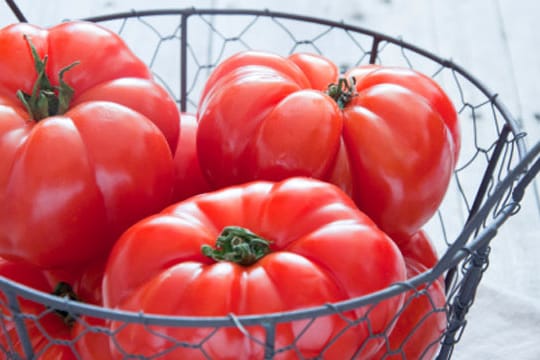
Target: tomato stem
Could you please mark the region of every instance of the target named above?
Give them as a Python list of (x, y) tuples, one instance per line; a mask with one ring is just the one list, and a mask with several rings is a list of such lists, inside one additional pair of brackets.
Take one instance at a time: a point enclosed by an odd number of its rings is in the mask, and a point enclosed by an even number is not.
[(38, 121), (44, 118), (55, 115), (62, 115), (68, 110), (70, 102), (75, 91), (64, 81), (63, 77), (65, 72), (76, 66), (80, 62), (75, 62), (63, 68), (59, 72), (59, 86), (52, 86), (46, 72), (46, 68), (48, 57), (45, 55), (41, 60), (37, 51), (30, 38), (26, 35), (23, 35), (30, 49), (34, 61), (34, 65), (38, 76), (33, 86), (31, 94), (24, 93), (21, 89), (17, 91), (17, 96), (24, 106), (33, 120)]
[[(56, 286), (52, 294), (53, 295), (63, 298), (65, 298), (76, 301), (80, 300), (76, 294), (71, 286), (67, 282), (60, 281)], [(61, 317), (65, 324), (70, 327), (75, 323), (76, 317), (72, 314), (66, 311), (60, 310), (55, 310), (56, 313)]]
[(353, 97), (357, 95), (355, 84), (357, 83), (354, 77), (352, 77), (348, 80), (342, 77), (340, 77), (336, 85), (335, 83), (329, 84), (326, 92), (330, 97), (334, 99), (340, 108), (340, 109), (344, 109)]
[(204, 255), (209, 257), (217, 261), (230, 261), (241, 265), (248, 266), (253, 264), (270, 252), (270, 242), (262, 238), (250, 231), (244, 228), (236, 226), (228, 226), (223, 229), (216, 241), (216, 249), (208, 245), (203, 245), (201, 249)]

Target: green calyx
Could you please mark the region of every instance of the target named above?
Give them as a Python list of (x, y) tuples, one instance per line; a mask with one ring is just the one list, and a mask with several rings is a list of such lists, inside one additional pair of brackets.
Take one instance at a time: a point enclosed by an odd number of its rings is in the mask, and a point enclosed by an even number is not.
[(270, 242), (264, 239), (244, 228), (235, 226), (230, 226), (224, 228), (216, 241), (216, 249), (208, 245), (203, 245), (201, 249), (204, 255), (209, 257), (217, 261), (227, 261), (236, 263), (241, 265), (248, 266), (253, 264), (270, 252)]
[[(74, 291), (72, 287), (68, 283), (64, 282), (59, 282), (56, 286), (51, 295), (59, 296), (58, 297), (71, 300), (78, 301), (80, 300)], [(76, 317), (72, 314), (68, 312), (61, 310), (55, 310), (55, 313), (59, 315), (67, 326), (72, 327), (75, 321), (76, 321)]]
[(33, 120), (38, 121), (47, 117), (57, 115), (62, 115), (68, 110), (74, 91), (63, 79), (64, 73), (80, 63), (75, 62), (63, 68), (59, 72), (59, 86), (52, 86), (46, 74), (47, 56), (41, 59), (29, 37), (25, 35), (25, 38), (31, 51), (36, 71), (38, 76), (33, 86), (31, 94), (24, 93), (21, 89), (17, 91), (17, 96), (24, 106)]
[(335, 100), (338, 105), (340, 109), (344, 109), (347, 105), (357, 93), (355, 85), (356, 81), (354, 77), (352, 77), (348, 80), (342, 77), (338, 80), (337, 84), (333, 83), (328, 86), (326, 93), (328, 95)]

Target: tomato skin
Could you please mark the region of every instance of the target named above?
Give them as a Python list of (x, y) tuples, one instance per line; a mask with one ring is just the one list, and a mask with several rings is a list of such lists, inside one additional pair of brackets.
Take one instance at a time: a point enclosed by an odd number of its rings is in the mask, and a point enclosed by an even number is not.
[(361, 91), (344, 111), (344, 126), (343, 135), (351, 163), (351, 168), (355, 186), (352, 196), (359, 207), (368, 214), (388, 235), (413, 234), (429, 220), (441, 203), (452, 175), (453, 161), (447, 129), (437, 113), (419, 96), (404, 88), (391, 84), (380, 84)]
[(404, 257), (412, 259), (420, 263), (428, 269), (433, 268), (437, 263), (439, 258), (433, 242), (424, 230), (421, 230), (407, 238), (392, 238), (398, 245)]
[(451, 101), (439, 85), (430, 78), (423, 74), (408, 68), (394, 67), (387, 67), (375, 65), (356, 67), (346, 73), (345, 77), (354, 77), (356, 81), (356, 85), (358, 89), (366, 88), (381, 84), (392, 84), (402, 86), (423, 97), (437, 112), (441, 116), (449, 131), (452, 142), (454, 162), (457, 162), (461, 146), (461, 137), (457, 113)]
[[(279, 180), (292, 176), (313, 176), (317, 178), (323, 178), (334, 165), (338, 150), (343, 122), (338, 106), (322, 93), (310, 90), (303, 90), (291, 94), (284, 99), (268, 114), (251, 141), (249, 148), (246, 152), (248, 154), (245, 168), (250, 170), (249, 177), (257, 179)], [(304, 116), (314, 121), (304, 122), (291, 122), (291, 116)], [(310, 151), (306, 152), (303, 148), (306, 144), (310, 144)]]
[(80, 21), (72, 21), (59, 24), (49, 29), (43, 29), (27, 23), (19, 23), (7, 26), (0, 30), (0, 51), (11, 56), (3, 56), (0, 62), (0, 88), (5, 91), (1, 94), (16, 100), (16, 90), (21, 90), (30, 94), (37, 75), (28, 45), (22, 35), (28, 35), (40, 56), (48, 55), (46, 72), (53, 85), (58, 85), (58, 75), (60, 70), (76, 61), (80, 62), (76, 67), (64, 74), (64, 79), (77, 93), (81, 93), (93, 86), (113, 79), (129, 77), (151, 79), (151, 74), (147, 66), (130, 51), (119, 36), (96, 24)]
[[(24, 119), (18, 119), (15, 129), (1, 133), (5, 139), (14, 133), (25, 135), (11, 148), (1, 153), (11, 155), (12, 163), (6, 162), (6, 167), (0, 166), (0, 194), (2, 198), (0, 205), (1, 250), (4, 257), (28, 261), (44, 267), (54, 267), (75, 265), (94, 259), (107, 251), (120, 233), (132, 223), (145, 215), (158, 210), (169, 202), (172, 188), (173, 172), (172, 156), (164, 137), (154, 125), (141, 115), (125, 107), (111, 103), (87, 102), (72, 109), (62, 117), (53, 117), (29, 127)], [(6, 124), (7, 118), (0, 107), (0, 115)]]
[(151, 74), (147, 66), (131, 52), (119, 36), (104, 28), (93, 23), (81, 21), (73, 21), (60, 24), (48, 29), (48, 39), (47, 37), (49, 60), (48, 74), (53, 84), (57, 84), (59, 71), (75, 61), (79, 61), (79, 69), (66, 72), (64, 77), (65, 81), (79, 93), (83, 93), (92, 86), (119, 78), (136, 78), (151, 79)]
[(244, 65), (248, 64), (258, 70), (269, 69), (275, 73), (282, 74), (282, 76), (289, 79), (294, 83), (298, 84), (302, 88), (308, 88), (310, 84), (309, 80), (304, 73), (298, 66), (291, 62), (283, 62), (280, 56), (275, 54), (264, 52), (247, 51), (233, 55), (219, 65), (210, 75), (205, 83), (205, 86), (201, 94), (201, 108), (205, 107), (204, 100), (210, 98), (210, 92), (214, 90), (219, 89), (221, 85), (227, 81), (228, 74), (235, 76), (235, 72)]
[[(388, 360), (415, 359), (428, 360), (434, 358), (439, 348), (438, 342), (446, 329), (447, 321), (445, 306), (446, 301), (443, 283), (438, 280), (428, 285), (423, 284), (416, 289), (406, 293), (404, 307), (388, 337), (388, 341), (372, 359), (377, 360), (383, 359)], [(423, 264), (411, 258), (405, 258), (407, 269), (407, 277), (411, 278), (428, 270)]]
[[(357, 209), (348, 196), (333, 185), (308, 178), (292, 178), (278, 183), (254, 182), (211, 192), (187, 199), (135, 224), (123, 234), (112, 250), (105, 272), (103, 289), (104, 305), (116, 309), (135, 310), (169, 315), (212, 316), (259, 314), (304, 308), (364, 295), (384, 288), (405, 278), (405, 265), (398, 248), (370, 219)], [(224, 261), (216, 262), (201, 253), (201, 244), (213, 245), (222, 228), (232, 224), (246, 228), (271, 242), (271, 252), (254, 264), (246, 266)], [(264, 348), (256, 345), (235, 328), (223, 328), (204, 343), (204, 351), (210, 356), (225, 359), (254, 359), (263, 357)], [(316, 320), (296, 344), (303, 356), (316, 356), (346, 324), (340, 316), (327, 316)], [(129, 325), (117, 334), (116, 340), (128, 351), (147, 355), (164, 349), (169, 343), (158, 340), (138, 325)], [(351, 319), (367, 315), (374, 331), (381, 331), (390, 323), (403, 298), (399, 296), (381, 302), (367, 314), (363, 308), (342, 314)], [(324, 356), (350, 357), (369, 333), (363, 323), (346, 331), (326, 351)], [(152, 327), (176, 339), (198, 343), (213, 329), (168, 328)], [(305, 320), (277, 326), (276, 343), (278, 347), (289, 345), (309, 322)], [(167, 354), (164, 358), (205, 358), (200, 350), (181, 347)], [(265, 336), (262, 327), (247, 327), (251, 335), (263, 341)], [(298, 354), (292, 350), (276, 354), (279, 359), (297, 358)], [(373, 342), (363, 350), (366, 356), (375, 352), (381, 343)], [(113, 331), (123, 325), (113, 322), (110, 327)], [(114, 359), (122, 355), (113, 350)]]
[(0, 58), (0, 98), (5, 97), (20, 105), (16, 92), (20, 90), (31, 93), (36, 77), (36, 70), (28, 45), (22, 34), (28, 35), (40, 57), (47, 55), (46, 73), (52, 85), (57, 86), (59, 73), (61, 69), (78, 61), (78, 65), (64, 73), (64, 79), (74, 90), (73, 105), (86, 101), (103, 100), (115, 102), (126, 106), (146, 116), (161, 129), (169, 143), (172, 152), (175, 151), (179, 128), (178, 121), (179, 115), (175, 101), (165, 90), (153, 80), (150, 70), (126, 45), (120, 36), (97, 24), (81, 21), (68, 21), (47, 29), (43, 29), (27, 23), (19, 23), (7, 26), (0, 30), (0, 52), (11, 55)]
[[(109, 101), (126, 106), (145, 116), (149, 119), (159, 128), (166, 138), (172, 153), (174, 153), (176, 149), (180, 130), (179, 126), (180, 116), (176, 103), (165, 90), (155, 82), (149, 79), (124, 77), (101, 83), (83, 92), (72, 100), (72, 106), (88, 101)], [(159, 108), (159, 112), (155, 111)]]
[[(71, 284), (73, 291), (79, 300), (87, 304), (99, 306), (103, 306), (102, 285), (105, 263), (104, 259), (101, 259), (84, 267), (67, 268), (43, 271), (48, 281), (53, 287), (60, 282)], [(73, 342), (77, 360), (107, 360), (112, 359), (109, 348), (109, 342), (111, 335), (99, 329), (107, 329), (107, 321), (103, 318), (96, 318), (85, 315), (78, 315), (70, 328), (69, 340)]]
[(440, 204), (448, 186), (459, 149), (459, 132), (456, 113), (447, 97), (432, 80), (411, 70), (389, 69), (372, 65), (353, 68), (346, 75), (358, 78), (355, 87), (357, 94), (341, 109), (333, 98), (321, 90), (326, 89), (330, 78), (338, 73), (336, 66), (320, 56), (297, 54), (284, 58), (263, 53), (245, 52), (234, 56), (217, 67), (203, 91), (198, 111), (199, 127), (197, 146), (200, 161), (204, 174), (212, 186), (221, 187), (256, 180), (278, 181), (291, 176), (309, 176), (338, 185), (352, 197), (359, 208), (368, 215), (390, 236), (411, 236), (429, 220)]
[(44, 270), (42, 272), (53, 289), (58, 284), (62, 282), (70, 285), (73, 291), (77, 296), (79, 300), (85, 303), (95, 305), (103, 305), (102, 290), (102, 283), (105, 264), (105, 259), (98, 259), (100, 260), (83, 266), (78, 266), (71, 268), (64, 268)]
[[(170, 204), (174, 174), (172, 152), (178, 135), (179, 119), (174, 102), (158, 85), (152, 82), (150, 70), (126, 46), (118, 36), (95, 24), (74, 21), (43, 29), (27, 24), (15, 24), (0, 30), (0, 52), (18, 57), (4, 56), (0, 60), (0, 156), (3, 160), (0, 165), (0, 255), (10, 260), (25, 261), (44, 268), (61, 268), (84, 264), (106, 254), (119, 234), (137, 220)], [(36, 73), (30, 50), (22, 34), (28, 34), (40, 57), (47, 55), (46, 71), (53, 86), (58, 83), (58, 71), (77, 60), (81, 62), (64, 74), (64, 80), (75, 90), (72, 105), (64, 114), (33, 121), (15, 95), (17, 90), (31, 92)]]
[(198, 124), (195, 115), (187, 113), (182, 113), (180, 123), (181, 129), (178, 141), (178, 146), (174, 155), (175, 177), (172, 201), (174, 203), (185, 199), (191, 196), (210, 191), (213, 189), (208, 183), (201, 170), (197, 153), (196, 142), (196, 137)]
[[(209, 95), (213, 101), (206, 103), (202, 98), (199, 110), (199, 127), (197, 135), (197, 150), (204, 174), (212, 186), (219, 188), (252, 180), (253, 173), (257, 168), (250, 158), (254, 157), (248, 152), (254, 148), (253, 134), (264, 118), (284, 97), (299, 90), (299, 86), (287, 77), (270, 68), (261, 68), (261, 70), (253, 73), (246, 71), (233, 71), (224, 75), (229, 82), (227, 87), (216, 86)], [(218, 125), (203, 119), (210, 114), (225, 120)], [(251, 100), (248, 107), (245, 103), (247, 98)], [(234, 86), (235, 91), (225, 91)], [(224, 141), (224, 134), (227, 134), (228, 140)], [(255, 78), (261, 81), (246, 81)], [(268, 82), (263, 81), (268, 78)]]
[(310, 88), (323, 91), (327, 89), (330, 84), (334, 83), (339, 76), (339, 71), (333, 62), (322, 56), (308, 53), (293, 53), (287, 58), (297, 65), (306, 76), (310, 83)]
[(16, 92), (20, 89), (27, 93), (31, 92), (36, 76), (35, 66), (29, 50), (28, 45), (22, 38), (22, 34), (27, 34), (32, 40), (39, 55), (43, 58), (46, 45), (46, 41), (47, 31), (27, 23), (21, 23), (16, 25), (10, 25), (0, 30), (0, 53), (5, 54), (10, 54), (10, 56), (2, 56), (0, 59), (0, 97), (6, 97), (18, 103), (16, 96)]

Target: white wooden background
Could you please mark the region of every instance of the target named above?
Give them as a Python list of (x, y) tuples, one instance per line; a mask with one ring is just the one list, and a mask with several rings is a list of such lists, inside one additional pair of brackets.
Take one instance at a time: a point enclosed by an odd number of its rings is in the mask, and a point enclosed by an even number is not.
[[(47, 0), (18, 0), (17, 3), (30, 22), (47, 27), (64, 20), (138, 9), (198, 7), (267, 9), (339, 20), (369, 28), (407, 41), (449, 59), (462, 66), (495, 92), (528, 133), (528, 143), (532, 144), (540, 140), (540, 32), (537, 27), (540, 14), (540, 0), (382, 0), (290, 0), (286, 1), (212, 0), (188, 1), (146, 0)], [(540, 359), (540, 347), (537, 343), (540, 333), (540, 275), (538, 269), (540, 250), (540, 238), (538, 225), (540, 209), (533, 192), (529, 191), (520, 213), (506, 224), (493, 243), (490, 266), (480, 287), (477, 299), (469, 315), (465, 332), (455, 351), (455, 359)], [(16, 20), (5, 3), (0, 0), (0, 27)], [(260, 41), (271, 41), (271, 33), (267, 38)]]

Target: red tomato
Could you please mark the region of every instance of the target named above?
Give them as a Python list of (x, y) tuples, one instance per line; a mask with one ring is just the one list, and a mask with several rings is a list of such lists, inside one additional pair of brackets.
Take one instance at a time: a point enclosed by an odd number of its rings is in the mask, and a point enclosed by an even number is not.
[[(105, 271), (103, 293), (105, 306), (139, 312), (189, 316), (217, 316), (273, 313), (316, 306), (361, 296), (383, 289), (395, 282), (404, 280), (406, 275), (404, 261), (395, 243), (358, 209), (346, 194), (333, 185), (312, 179), (298, 177), (275, 183), (260, 181), (227, 188), (189, 198), (137, 223), (125, 232), (113, 248)], [(142, 325), (132, 325), (113, 322), (111, 326), (117, 344), (130, 354), (152, 355), (163, 351), (163, 359), (203, 359), (207, 357), (223, 359), (254, 359), (263, 357), (264, 331), (261, 326), (250, 326), (245, 329), (257, 342), (247, 337), (237, 328), (210, 329), (151, 326), (152, 334)], [(370, 335), (366, 321), (351, 326), (349, 322), (365, 317), (372, 331), (380, 332), (387, 328), (402, 303), (402, 296), (395, 296), (374, 306), (355, 309), (341, 314), (280, 324), (276, 328), (275, 342), (278, 349), (290, 345), (296, 348), (276, 353), (276, 359), (295, 359), (299, 356), (312, 357), (319, 355), (324, 348), (326, 358), (350, 358)], [(362, 356), (373, 354), (382, 344), (380, 339), (369, 340), (361, 352)], [(172, 343), (168, 338), (200, 345), (203, 350), (184, 346), (167, 349)], [(113, 348), (114, 359), (123, 355)]]
[(72, 21), (63, 23), (48, 29), (44, 29), (25, 23), (20, 23), (8, 26), (0, 30), (0, 50), (2, 54), (11, 54), (0, 59), (0, 98), (5, 97), (19, 104), (16, 94), (19, 89), (30, 94), (36, 77), (34, 62), (30, 54), (27, 42), (23, 39), (23, 35), (28, 35), (35, 46), (40, 57), (48, 56), (46, 74), (54, 87), (60, 83), (58, 77), (61, 69), (77, 61), (78, 65), (64, 73), (64, 79), (74, 90), (72, 103), (77, 104), (83, 101), (92, 101), (101, 100), (119, 103), (137, 111), (146, 116), (162, 130), (173, 152), (176, 147), (179, 128), (178, 122), (179, 116), (175, 102), (167, 92), (152, 79), (151, 73), (147, 66), (133, 54), (120, 37), (106, 29), (94, 23)]
[(105, 264), (105, 259), (98, 259), (100, 260), (84, 266), (79, 266), (71, 268), (67, 268), (48, 270), (42, 270), (49, 283), (54, 286), (60, 282), (70, 284), (74, 292), (81, 301), (95, 305), (103, 305), (102, 292), (102, 283)]
[[(71, 328), (73, 317), (68, 319), (65, 315), (49, 309), (43, 305), (17, 296), (20, 310), (25, 316), (24, 321), (27, 333), (31, 343), (33, 351), (37, 359), (43, 360), (78, 359), (67, 343), (72, 340), (72, 332)], [(0, 276), (4, 277), (43, 292), (53, 294), (58, 283), (49, 274), (29, 264), (10, 262), (0, 258)], [(20, 355), (24, 355), (22, 342), (12, 319), (13, 313), (7, 305), (7, 299), (4, 293), (0, 291), (0, 306), (3, 330), (0, 340), (0, 351), (11, 349)], [(78, 294), (74, 294), (69, 287), (65, 289), (71, 292), (64, 295), (76, 296), (81, 301), (96, 302), (91, 298), (80, 298)], [(51, 342), (52, 339), (65, 342), (66, 344)], [(74, 283), (73, 288), (79, 288), (83, 285)], [(80, 339), (85, 340), (86, 336), (82, 334)], [(8, 347), (11, 342), (13, 348)]]
[(175, 178), (172, 202), (180, 201), (194, 195), (210, 191), (212, 189), (206, 180), (201, 170), (197, 154), (196, 144), (197, 122), (195, 115), (184, 113), (181, 116), (181, 126), (180, 137), (178, 140), (178, 146), (174, 155), (175, 173)]
[(413, 259), (429, 269), (434, 267), (438, 261), (438, 254), (432, 241), (424, 230), (420, 230), (408, 238), (404, 238), (394, 237), (393, 239), (398, 245), (404, 257)]
[(262, 52), (244, 52), (233, 56), (220, 64), (209, 78), (202, 95), (198, 110), (199, 128), (197, 136), (198, 155), (203, 172), (212, 186), (224, 186), (260, 179), (277, 181), (291, 176), (307, 176), (331, 182), (339, 186), (351, 196), (357, 205), (391, 236), (410, 236), (420, 229), (434, 213), (440, 204), (448, 186), (459, 148), (459, 136), (456, 112), (447, 96), (433, 80), (412, 70), (370, 66), (353, 68), (346, 76), (354, 77), (356, 85), (338, 79), (336, 65), (319, 55), (296, 54), (288, 58)]
[[(20, 311), (29, 316), (34, 316), (34, 319), (28, 318), (24, 321), (28, 335), (35, 353), (39, 354), (39, 359), (67, 359), (74, 356), (68, 347), (59, 345), (47, 347), (48, 343), (47, 338), (40, 330), (42, 327), (51, 337), (67, 340), (71, 337), (69, 328), (58, 314), (54, 312), (46, 313), (46, 308), (42, 305), (22, 298), (18, 298)], [(43, 272), (37, 268), (27, 264), (9, 262), (0, 258), (0, 275), (4, 277), (35, 289), (49, 293), (53, 290)], [(15, 323), (12, 319), (14, 315), (8, 306), (6, 295), (0, 291), (0, 307), (2, 314), (2, 326), (5, 328), (0, 339), (0, 348), (9, 351), (15, 351), (20, 355), (24, 355), (22, 342), (18, 335)], [(10, 343), (14, 347), (10, 349)], [(38, 317), (43, 314), (46, 316)]]
[[(433, 359), (439, 347), (439, 343), (446, 328), (447, 322), (445, 306), (446, 301), (443, 283), (436, 281), (427, 286), (423, 285), (406, 293), (404, 306), (393, 329), (389, 333), (387, 344), (380, 349), (377, 355), (372, 359), (399, 360), (413, 359), (424, 360)], [(405, 258), (407, 269), (407, 276), (411, 278), (427, 270), (424, 265), (411, 258)]]
[[(118, 36), (97, 25), (84, 22), (67, 22), (46, 30), (27, 24), (16, 24), (0, 30), (0, 53), (10, 55), (0, 57), (0, 193), (0, 255), (11, 260), (23, 260), (42, 267), (70, 267), (91, 261), (107, 253), (115, 240), (128, 226), (145, 216), (161, 209), (170, 203), (174, 172), (171, 150), (176, 147), (179, 121), (175, 103), (151, 78), (150, 71), (126, 46)], [(47, 108), (36, 104), (41, 95), (46, 99)], [(59, 73), (75, 61), (79, 63), (63, 73), (63, 82)], [(16, 95), (19, 90), (25, 93), (25, 106)], [(42, 93), (31, 96), (35, 81)], [(42, 60), (34, 59), (29, 42)], [(68, 106), (71, 90), (73, 94), (72, 106)], [(41, 75), (37, 77), (35, 72), (42, 67)]]
[(393, 84), (401, 86), (424, 98), (430, 105), (441, 117), (449, 131), (451, 138), (454, 162), (457, 162), (461, 146), (461, 139), (458, 119), (456, 111), (451, 101), (440, 86), (432, 79), (423, 74), (409, 68), (391, 67), (372, 65), (353, 68), (344, 76), (348, 78), (353, 77), (356, 79), (356, 85), (358, 89), (365, 89), (374, 86), (384, 84)]
[[(102, 318), (95, 318), (84, 315), (76, 317), (71, 325), (71, 340), (77, 353), (76, 359), (85, 360), (105, 360), (112, 359), (110, 354), (109, 345), (109, 341), (112, 335), (107, 332), (106, 324), (106, 320)], [(57, 284), (61, 282), (72, 284), (73, 293), (77, 295), (79, 300), (95, 305), (102, 306), (102, 282), (105, 263), (101, 260), (83, 268), (65, 269), (44, 272), (50, 284)]]
[[(407, 259), (417, 262), (427, 269), (433, 268), (437, 263), (439, 259), (436, 249), (430, 238), (424, 230), (421, 230), (409, 237), (405, 238), (394, 237), (393, 239), (397, 244), (400, 249), (403, 256)], [(446, 289), (444, 276), (442, 274), (438, 279), (438, 280), (444, 291)]]

